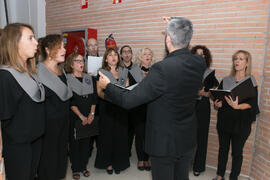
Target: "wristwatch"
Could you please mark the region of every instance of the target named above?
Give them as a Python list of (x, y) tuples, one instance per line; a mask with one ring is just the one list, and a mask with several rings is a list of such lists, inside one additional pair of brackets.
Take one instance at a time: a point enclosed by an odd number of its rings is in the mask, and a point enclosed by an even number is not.
[(95, 115), (95, 112), (92, 112), (89, 114), (94, 115)]

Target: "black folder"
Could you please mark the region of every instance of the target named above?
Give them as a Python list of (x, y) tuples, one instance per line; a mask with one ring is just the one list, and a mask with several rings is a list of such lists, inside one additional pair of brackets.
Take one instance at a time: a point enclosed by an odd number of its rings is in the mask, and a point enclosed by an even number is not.
[(225, 101), (225, 96), (232, 96), (231, 90), (214, 89), (210, 89), (211, 94), (214, 98), (214, 100), (219, 99), (217, 100), (224, 101), (225, 103), (226, 99)]
[(210, 89), (210, 91), (215, 100), (218, 99), (222, 101), (225, 101), (225, 96), (231, 96), (233, 100), (235, 100), (237, 95), (238, 97), (238, 102), (239, 104), (244, 102), (245, 101), (250, 98), (256, 97), (256, 90), (250, 77), (246, 79), (244, 81), (240, 82), (234, 86), (231, 90), (230, 90)]
[(203, 84), (205, 88), (205, 89), (209, 89), (215, 87), (213, 86), (218, 86), (217, 81), (215, 75), (215, 70), (214, 70), (210, 72), (205, 79), (204, 78)]

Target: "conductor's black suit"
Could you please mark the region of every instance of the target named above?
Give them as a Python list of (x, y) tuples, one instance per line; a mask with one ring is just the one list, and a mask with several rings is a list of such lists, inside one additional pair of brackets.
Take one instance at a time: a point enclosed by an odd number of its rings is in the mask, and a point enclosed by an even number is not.
[(188, 179), (188, 169), (189, 161), (192, 157), (196, 144), (196, 127), (195, 106), (197, 94), (202, 85), (202, 79), (206, 66), (205, 62), (200, 56), (191, 54), (187, 48), (172, 51), (164, 60), (154, 64), (145, 78), (137, 87), (130, 91), (124, 90), (110, 83), (107, 86), (105, 90), (105, 96), (107, 96), (115, 103), (125, 108), (129, 109), (144, 103), (148, 103), (146, 128), (145, 151), (151, 156), (153, 175), (153, 180), (161, 179), (165, 180), (176, 179)]

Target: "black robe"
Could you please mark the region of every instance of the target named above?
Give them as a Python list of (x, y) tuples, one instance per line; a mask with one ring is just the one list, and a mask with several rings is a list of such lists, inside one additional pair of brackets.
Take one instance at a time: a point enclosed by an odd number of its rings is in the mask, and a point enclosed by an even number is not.
[[(73, 172), (81, 172), (87, 168), (90, 147), (90, 137), (98, 135), (99, 131), (98, 124), (98, 119), (95, 115), (95, 117), (91, 124), (83, 125), (81, 120), (70, 108), (70, 132), (69, 137), (70, 135), (69, 144), (69, 155), (71, 164), (71, 168)], [(93, 92), (89, 94), (85, 95), (78, 95), (74, 90), (73, 92), (73, 96), (71, 99), (71, 106), (76, 106), (82, 114), (87, 118), (91, 110), (91, 106), (96, 104), (97, 102), (97, 96), (96, 89), (97, 88), (93, 87)], [(76, 77), (81, 83), (83, 82), (83, 78)], [(76, 83), (75, 86), (77, 85)]]
[[(220, 130), (230, 133), (241, 133), (251, 128), (251, 124), (256, 120), (256, 116), (260, 111), (259, 112), (258, 101), (258, 95), (257, 86), (258, 85), (254, 84), (254, 88), (256, 91), (256, 96), (252, 98), (247, 99), (242, 103), (250, 104), (251, 108), (243, 110), (236, 110), (234, 109), (225, 102), (224, 101), (222, 107), (218, 109), (217, 120), (217, 129)], [(229, 77), (225, 77), (220, 84), (218, 88), (219, 89), (228, 89), (228, 87), (224, 87), (224, 81), (229, 79), (229, 81), (232, 80), (233, 82), (234, 78)], [(251, 76), (251, 79), (255, 81), (255, 78)], [(238, 82), (235, 82), (231, 84), (234, 84)]]
[(2, 130), (3, 148), (3, 156), (5, 159), (5, 166), (6, 174), (10, 180), (15, 180), (19, 179), (24, 180), (32, 179), (36, 173), (40, 157), (41, 149), (41, 137), (44, 133), (45, 123), (45, 109), (44, 102), (40, 103), (33, 101), (30, 97), (22, 88), (18, 83), (11, 73), (5, 70), (0, 70), (0, 117)]
[[(100, 100), (100, 119), (99, 123), (100, 131), (97, 153), (95, 164), (95, 168), (105, 169), (112, 164), (113, 169), (122, 171), (130, 166), (129, 158), (128, 143), (128, 130), (127, 111), (117, 105), (113, 104), (106, 100)], [(120, 80), (125, 79), (126, 81), (127, 73), (124, 73), (126, 77), (119, 77)], [(122, 83), (125, 84), (121, 80)]]
[[(68, 142), (69, 118), (70, 100), (63, 101), (58, 97), (56, 93), (44, 85), (46, 94), (46, 103), (45, 101), (46, 109), (46, 127), (44, 139), (40, 166), (39, 171), (39, 180), (58, 180), (65, 177), (66, 173), (67, 164)], [(67, 82), (65, 75), (64, 74), (58, 77), (65, 83)]]
[(40, 103), (34, 102), (29, 96), (22, 88), (11, 74), (11, 73), (5, 70), (0, 70), (0, 115), (2, 130), (2, 134), (3, 138), (7, 138), (9, 143), (28, 143), (33, 141), (40, 137), (44, 134), (45, 113), (44, 102)]
[[(210, 116), (211, 112), (210, 105), (209, 97), (208, 97), (203, 96), (198, 98), (196, 105), (196, 109), (197, 127), (197, 148), (194, 160), (193, 169), (193, 170), (197, 172), (201, 172), (205, 171), (206, 157), (207, 153), (208, 137), (210, 121)], [(212, 84), (213, 87), (208, 87), (207, 88), (205, 84), (202, 85), (205, 87), (204, 91), (209, 93), (209, 88), (217, 87), (219, 84), (218, 80), (214, 77)], [(205, 75), (207, 72), (205, 71), (203, 80), (203, 83), (206, 77)]]
[[(91, 124), (89, 125), (82, 125), (82, 122), (80, 118), (71, 110), (70, 109), (71, 113), (70, 115), (71, 127), (72, 127), (76, 129), (76, 132), (72, 131), (74, 136), (74, 139), (79, 139), (93, 136), (98, 135), (99, 130), (98, 127), (98, 119), (95, 118)], [(91, 108), (92, 105), (96, 105), (97, 101), (97, 97), (96, 88), (94, 88), (94, 92), (91, 94), (79, 96), (77, 93), (73, 91), (73, 96), (71, 99), (71, 106), (76, 106), (82, 114), (86, 117), (89, 115)], [(77, 78), (78, 80), (82, 82), (82, 78)]]

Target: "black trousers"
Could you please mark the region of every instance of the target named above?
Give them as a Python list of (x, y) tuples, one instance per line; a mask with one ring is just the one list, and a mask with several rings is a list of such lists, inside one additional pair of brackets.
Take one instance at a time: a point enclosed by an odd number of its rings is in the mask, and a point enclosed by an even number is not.
[(152, 179), (155, 180), (189, 180), (189, 171), (190, 163), (194, 155), (195, 149), (195, 148), (179, 157), (168, 157), (150, 156), (151, 160), (152, 170)]
[(89, 138), (85, 138), (76, 140), (74, 138), (70, 140), (69, 147), (69, 153), (70, 157), (71, 165), (72, 172), (81, 172), (84, 170), (86, 170), (88, 162), (89, 152), (90, 136)]
[(135, 144), (138, 161), (148, 161), (149, 157), (148, 154), (145, 153), (144, 149), (145, 143), (144, 145), (145, 139), (145, 130), (146, 114), (146, 110), (147, 106), (146, 105), (142, 105), (129, 111), (128, 116), (129, 127), (128, 132), (128, 140), (129, 150), (131, 153), (131, 150), (133, 142), (134, 134), (135, 136)]
[(5, 169), (8, 180), (33, 180), (37, 172), (38, 167), (40, 158), (41, 152), (42, 139), (40, 138), (31, 143), (20, 143), (22, 144), (16, 143), (12, 144), (3, 139), (4, 143), (4, 147), (3, 151), (5, 163)]
[(89, 141), (88, 145), (89, 143), (89, 149), (88, 147), (89, 150), (89, 154), (88, 152), (89, 155), (89, 159), (91, 157), (94, 147), (94, 141), (97, 149), (98, 147), (97, 148), (98, 144), (98, 135), (90, 137)]
[(231, 142), (232, 148), (232, 166), (230, 176), (230, 180), (237, 180), (238, 177), (241, 171), (241, 169), (243, 158), (243, 148), (245, 144), (245, 143), (249, 136), (251, 131), (251, 127), (248, 128), (245, 128), (241, 129), (241, 132), (234, 134), (236, 133), (231, 133), (225, 132), (221, 130), (218, 130), (219, 146), (218, 164), (217, 175), (222, 176), (222, 177), (225, 175), (226, 167), (230, 145)]
[(203, 97), (202, 98), (202, 99), (197, 101), (196, 108), (196, 114), (198, 127), (197, 130), (197, 148), (194, 160), (193, 167), (193, 171), (200, 172), (201, 172), (205, 171), (206, 163), (207, 148), (208, 142), (208, 138), (210, 119), (210, 105), (209, 98)]

